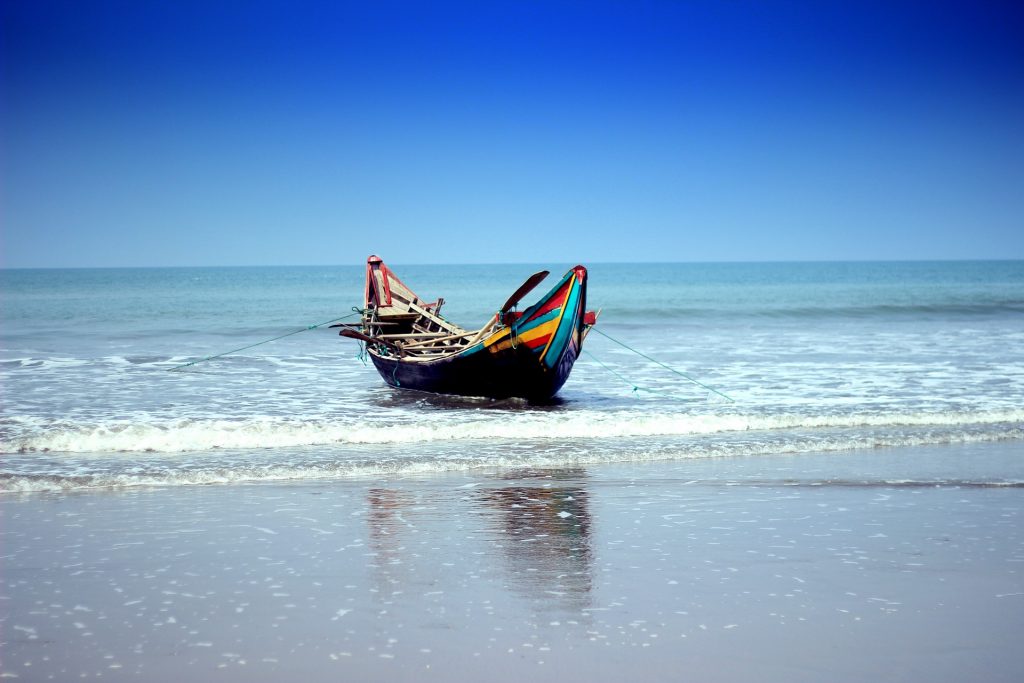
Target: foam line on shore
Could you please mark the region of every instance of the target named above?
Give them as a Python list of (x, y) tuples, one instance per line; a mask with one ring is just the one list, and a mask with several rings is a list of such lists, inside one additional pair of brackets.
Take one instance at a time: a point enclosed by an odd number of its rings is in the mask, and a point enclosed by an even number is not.
[(652, 414), (633, 410), (610, 413), (562, 412), (519, 414), (513, 422), (499, 412), (483, 416), (473, 412), (463, 419), (400, 421), (362, 421), (264, 416), (235, 419), (188, 418), (160, 419), (146, 415), (134, 418), (88, 422), (11, 418), (5, 420), (0, 432), (0, 453), (53, 452), (78, 453), (125, 452), (193, 452), (220, 449), (252, 449), (351, 444), (414, 444), (431, 442), (503, 439), (552, 441), (560, 439), (683, 436), (751, 431), (857, 428), (935, 427), (952, 428), (983, 426), (1002, 432), (1020, 428), (1024, 418), (1024, 410), (1011, 410), (896, 413), (887, 412), (832, 415), (785, 414), (763, 415), (729, 412), (697, 414)]
[[(561, 469), (612, 463), (806, 454), (948, 444), (982, 443), (1024, 439), (1024, 431), (956, 433), (930, 431), (918, 434), (854, 435), (825, 434), (769, 441), (751, 441), (740, 438), (721, 441), (695, 440), (682, 444), (663, 443), (640, 448), (628, 446), (536, 451), (530, 449), (475, 452), (471, 455), (368, 455), (331, 458), (291, 451), (289, 456), (272, 460), (247, 458), (244, 451), (219, 458), (205, 456), (185, 462), (155, 460), (149, 464), (132, 459), (125, 468), (115, 461), (102, 470), (93, 464), (80, 470), (73, 462), (54, 466), (51, 470), (0, 473), (0, 493), (22, 493), (110, 488), (155, 487), (317, 480), (344, 478), (372, 478), (384, 476), (413, 476), (488, 468), (537, 469)], [(976, 481), (964, 479), (946, 485), (1011, 486), (1024, 485), (1017, 481)], [(882, 483), (895, 486), (931, 486), (943, 483), (930, 480), (901, 480)], [(775, 483), (812, 486), (813, 480)], [(837, 483), (822, 481), (817, 485)]]

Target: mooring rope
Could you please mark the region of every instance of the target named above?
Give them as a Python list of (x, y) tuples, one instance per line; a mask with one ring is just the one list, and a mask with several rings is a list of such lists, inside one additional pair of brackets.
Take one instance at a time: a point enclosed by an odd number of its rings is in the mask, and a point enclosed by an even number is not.
[(209, 356), (169, 368), (168, 371), (174, 371), (200, 363), (232, 354), (285, 338), (297, 334), (321, 327), (325, 325), (347, 319), (362, 313), (360, 309), (353, 307), (353, 312), (344, 316), (320, 323), (316, 324), (278, 336), (221, 353)]
[[(722, 392), (687, 375), (633, 348), (621, 341), (610, 336), (596, 326), (591, 328), (591, 331), (597, 332), (604, 337), (617, 344), (655, 364), (668, 370), (692, 383), (718, 395), (724, 398), (730, 402), (736, 402), (732, 398)], [(613, 371), (612, 372), (633, 386), (634, 393), (641, 388)], [(608, 369), (604, 364), (598, 361), (599, 364)]]
[(645, 392), (678, 401), (690, 402), (698, 400), (687, 397), (682, 397), (675, 393), (653, 389), (637, 385), (608, 365), (603, 362), (587, 349), (581, 351), (590, 359), (622, 381), (631, 386), (633, 393)]
[(634, 393), (639, 392), (642, 388), (634, 383), (600, 360), (587, 349), (583, 349), (583, 353), (587, 355), (591, 359), (604, 369), (631, 386)]

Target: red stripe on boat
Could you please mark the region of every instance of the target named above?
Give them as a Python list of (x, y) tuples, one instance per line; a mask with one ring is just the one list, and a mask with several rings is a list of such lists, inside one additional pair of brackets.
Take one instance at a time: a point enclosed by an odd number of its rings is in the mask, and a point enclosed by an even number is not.
[(535, 349), (542, 346), (546, 344), (550, 338), (551, 335), (542, 335), (541, 337), (531, 340), (525, 342), (526, 346), (531, 349)]
[(565, 283), (555, 294), (550, 297), (549, 301), (529, 318), (528, 321), (535, 319), (551, 311), (560, 307), (564, 304), (565, 298), (569, 287), (572, 281), (570, 280)]

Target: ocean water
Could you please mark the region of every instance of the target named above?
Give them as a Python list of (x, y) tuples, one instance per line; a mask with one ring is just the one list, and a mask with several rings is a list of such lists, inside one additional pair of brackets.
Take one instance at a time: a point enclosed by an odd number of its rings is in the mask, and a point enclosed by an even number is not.
[[(759, 458), (826, 451), (856, 453), (880, 447), (1008, 441), (1024, 445), (1024, 261), (972, 262), (737, 264), (590, 264), (589, 308), (602, 309), (597, 331), (591, 334), (570, 379), (552, 405), (444, 397), (390, 389), (359, 356), (359, 346), (326, 327), (305, 329), (347, 314), (362, 300), (363, 266), (334, 267), (0, 270), (0, 492), (21, 492), (360, 477), (492, 467), (565, 468), (600, 463), (728, 457)], [(557, 275), (573, 264), (450, 266), (394, 266), (395, 272), (423, 298), (445, 297), (445, 315), (466, 327), (481, 325), (527, 276), (543, 266)], [(176, 366), (299, 330), (297, 334), (174, 371)], [(1011, 475), (988, 483), (1020, 485)], [(958, 477), (970, 481), (969, 462)]]

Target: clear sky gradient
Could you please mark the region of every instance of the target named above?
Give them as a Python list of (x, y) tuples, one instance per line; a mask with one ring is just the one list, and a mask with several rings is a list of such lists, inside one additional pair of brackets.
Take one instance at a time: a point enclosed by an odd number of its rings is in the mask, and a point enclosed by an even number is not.
[(2, 11), (2, 174), (0, 262), (4, 267), (355, 264), (374, 252), (395, 263), (1024, 258), (1024, 10), (1021, 3), (860, 1), (560, 2), (191, 2), (6, 0)]

